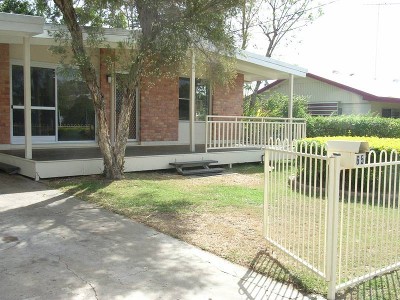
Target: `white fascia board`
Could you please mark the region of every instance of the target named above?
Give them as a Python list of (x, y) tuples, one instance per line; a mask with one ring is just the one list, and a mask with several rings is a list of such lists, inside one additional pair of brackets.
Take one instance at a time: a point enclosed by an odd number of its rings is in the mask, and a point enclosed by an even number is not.
[[(111, 47), (115, 47), (121, 42), (127, 41), (131, 37), (132, 33), (131, 31), (123, 29), (118, 29), (104, 28), (104, 36), (105, 40), (104, 44), (110, 44)], [(65, 29), (66, 31), (66, 27), (61, 25), (47, 24), (44, 27), (44, 31), (40, 34), (34, 36), (34, 44), (41, 44), (45, 45), (52, 44), (56, 44), (52, 35), (58, 30)], [(84, 41), (87, 37), (87, 33), (83, 33)]]
[(236, 57), (237, 60), (249, 65), (253, 65), (271, 70), (272, 70), (301, 77), (306, 77), (307, 69), (293, 65), (280, 61), (260, 55), (252, 53), (247, 51), (242, 50), (237, 52)]
[(43, 32), (44, 21), (44, 17), (22, 15), (9, 13), (0, 13), (0, 35), (19, 36), (33, 36), (39, 34)]

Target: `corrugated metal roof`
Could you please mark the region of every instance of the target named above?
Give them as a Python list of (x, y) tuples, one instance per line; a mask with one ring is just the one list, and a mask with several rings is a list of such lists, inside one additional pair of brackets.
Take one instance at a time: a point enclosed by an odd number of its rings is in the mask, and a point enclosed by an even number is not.
[(349, 87), (378, 97), (391, 98), (400, 98), (400, 82), (393, 80), (384, 80), (368, 78), (358, 75), (337, 73), (319, 74), (313, 73), (309, 73), (317, 76)]
[[(362, 96), (364, 100), (371, 101), (400, 103), (400, 82), (392, 80), (393, 81), (385, 80), (378, 80), (361, 77), (363, 76), (350, 75), (346, 75), (334, 73), (321, 76), (313, 73), (307, 73), (306, 77), (326, 83)], [(284, 81), (285, 80), (277, 80), (258, 91), (258, 93), (262, 93), (270, 89)]]

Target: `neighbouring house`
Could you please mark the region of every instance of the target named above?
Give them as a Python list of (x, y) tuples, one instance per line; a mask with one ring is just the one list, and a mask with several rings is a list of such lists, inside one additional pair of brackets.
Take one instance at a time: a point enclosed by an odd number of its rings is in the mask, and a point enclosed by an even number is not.
[[(297, 79), (294, 83), (294, 94), (307, 97), (308, 101), (308, 110), (311, 115), (320, 116), (359, 114), (377, 114), (383, 117), (389, 117), (400, 118), (400, 85), (398, 82), (384, 83), (374, 80), (363, 79), (356, 76), (340, 76), (340, 74), (333, 74), (324, 77), (316, 75), (312, 73), (307, 73), (306, 77)], [(290, 85), (288, 80), (277, 80), (259, 90), (259, 94), (269, 95), (275, 92), (285, 94), (289, 94)]]
[[(93, 106), (86, 85), (76, 77), (61, 71), (59, 58), (48, 49), (56, 43), (51, 34), (55, 30), (54, 26), (45, 24), (43, 18), (39, 17), (0, 13), (0, 163), (10, 164), (19, 167), (21, 174), (36, 179), (54, 177), (99, 174), (103, 169), (102, 159), (96, 141), (96, 122)], [(171, 168), (170, 162), (194, 160), (216, 160), (222, 164), (257, 161), (261, 160), (261, 146), (273, 136), (283, 138), (288, 134), (289, 123), (298, 135), (305, 135), (305, 120), (274, 120), (277, 129), (266, 131), (267, 126), (255, 136), (259, 123), (267, 120), (242, 118), (243, 84), (247, 81), (281, 79), (296, 80), (306, 75), (306, 69), (247, 52), (239, 52), (237, 56), (237, 74), (234, 88), (213, 87), (213, 93), (204, 78), (182, 76), (178, 78), (156, 78), (154, 84), (140, 86), (130, 125), (129, 139), (125, 160), (125, 172)], [(104, 94), (110, 122), (110, 136), (114, 135), (120, 107), (121, 93), (118, 87), (119, 74), (117, 69), (110, 74), (102, 57), (111, 49), (99, 49), (91, 56), (100, 78), (99, 83)], [(111, 46), (117, 48), (117, 43), (126, 39), (130, 32), (122, 29), (105, 29), (105, 38)], [(191, 79), (196, 81), (196, 97), (191, 99), (189, 89)], [(189, 112), (190, 105), (194, 105), (196, 111), (192, 116)]]

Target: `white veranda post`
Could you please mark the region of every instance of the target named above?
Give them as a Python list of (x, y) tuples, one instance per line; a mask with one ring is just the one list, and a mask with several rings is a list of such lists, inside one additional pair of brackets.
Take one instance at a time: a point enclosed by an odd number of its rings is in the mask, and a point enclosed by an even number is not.
[(25, 158), (32, 159), (32, 134), (31, 111), (31, 68), (30, 37), (23, 37), (24, 60), (24, 64), (23, 68), (24, 76), (24, 120), (25, 142)]
[(189, 111), (190, 135), (190, 150), (191, 152), (195, 152), (195, 87), (196, 89), (195, 82), (196, 77), (195, 74), (195, 54), (193, 49), (191, 52), (191, 65), (190, 86), (190, 103), (189, 107), (190, 107)]
[(289, 127), (289, 131), (288, 136), (290, 143), (292, 142), (293, 138), (293, 107), (294, 89), (294, 75), (292, 74), (290, 74), (290, 80), (289, 78), (290, 88), (289, 100), (288, 109)]

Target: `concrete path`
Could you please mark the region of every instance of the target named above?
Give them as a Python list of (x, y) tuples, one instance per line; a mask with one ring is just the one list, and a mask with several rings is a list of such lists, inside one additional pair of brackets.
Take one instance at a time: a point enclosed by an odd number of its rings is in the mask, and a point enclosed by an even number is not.
[(0, 299), (169, 299), (230, 299), (308, 299), (291, 287), (280, 284), (190, 245), (135, 222), (54, 190), (50, 190), (44, 185), (19, 176), (0, 175)]

